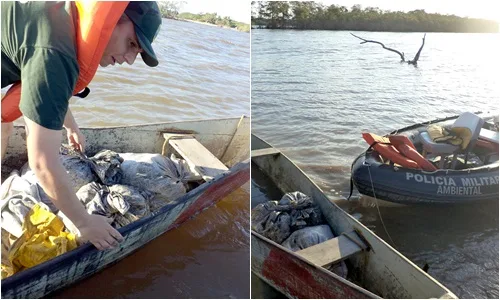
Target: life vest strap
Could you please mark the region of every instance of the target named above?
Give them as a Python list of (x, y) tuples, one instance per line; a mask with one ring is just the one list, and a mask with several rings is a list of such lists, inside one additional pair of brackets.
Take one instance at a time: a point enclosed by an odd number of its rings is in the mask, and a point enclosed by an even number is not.
[(82, 91), (74, 95), (75, 96), (81, 98), (86, 98), (90, 93), (90, 89), (87, 87), (85, 87)]

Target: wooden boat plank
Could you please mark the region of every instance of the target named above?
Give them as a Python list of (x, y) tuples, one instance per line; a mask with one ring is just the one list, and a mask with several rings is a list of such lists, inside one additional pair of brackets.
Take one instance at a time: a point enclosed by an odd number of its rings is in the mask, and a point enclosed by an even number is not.
[(264, 149), (252, 150), (251, 155), (252, 158), (268, 155), (276, 155), (281, 153), (280, 151), (274, 148), (268, 148)]
[[(357, 244), (349, 238), (343, 235), (337, 237), (296, 252), (296, 254), (317, 265), (323, 267), (339, 262), (363, 251), (367, 246), (358, 238), (351, 234), (350, 237), (357, 240)], [(364, 245), (363, 249), (360, 245)]]
[(192, 136), (177, 136), (171, 137), (169, 133), (164, 133), (163, 136), (168, 142), (190, 165), (194, 166), (194, 169), (200, 173), (205, 180), (210, 180), (216, 176), (223, 173), (229, 169), (216, 157), (202, 145)]

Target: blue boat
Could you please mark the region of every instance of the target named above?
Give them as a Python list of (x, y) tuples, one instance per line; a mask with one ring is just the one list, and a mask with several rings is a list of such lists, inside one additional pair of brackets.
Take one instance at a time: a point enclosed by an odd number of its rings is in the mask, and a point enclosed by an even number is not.
[[(466, 113), (459, 115), (417, 124), (394, 131), (385, 136), (398, 135), (404, 135), (412, 142), (418, 152), (435, 165), (436, 170), (432, 171), (405, 167), (396, 164), (381, 155), (371, 146), (354, 160), (351, 171), (351, 182), (361, 194), (387, 201), (405, 204), (414, 203), (467, 203), (480, 201), (499, 200), (499, 172), (498, 149), (499, 138), (498, 127), (498, 118), (479, 113)], [(473, 119), (469, 145), (466, 150), (450, 144), (437, 143), (430, 139), (427, 130), (428, 126), (435, 124), (451, 130), (463, 121), (468, 122)]]

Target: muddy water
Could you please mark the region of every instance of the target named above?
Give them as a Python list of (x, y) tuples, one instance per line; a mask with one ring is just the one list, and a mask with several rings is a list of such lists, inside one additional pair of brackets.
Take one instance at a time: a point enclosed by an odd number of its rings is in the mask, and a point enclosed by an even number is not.
[(250, 293), (249, 254), (249, 221), (248, 216), (249, 194), (248, 183), (246, 187), (238, 189), (220, 201), (217, 205), (206, 210), (193, 219), (188, 221), (181, 226), (162, 235), (122, 261), (75, 285), (53, 295), (54, 298), (242, 298), (248, 298)]

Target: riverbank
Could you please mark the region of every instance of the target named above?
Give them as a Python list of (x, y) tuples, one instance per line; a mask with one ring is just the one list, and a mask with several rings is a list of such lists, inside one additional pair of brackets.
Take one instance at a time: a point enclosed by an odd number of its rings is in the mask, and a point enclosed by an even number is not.
[(406, 12), (383, 10), (377, 7), (369, 7), (363, 8), (358, 3), (350, 8), (333, 4), (329, 6), (311, 1), (306, 2), (294, 1), (290, 2), (282, 1), (269, 1), (267, 2), (255, 2), (252, 9), (258, 13), (252, 16), (251, 24), (252, 28), (281, 29), (327, 30), (371, 31), (384, 32), (443, 32), (466, 33), (499, 33), (499, 22), (492, 20), (446, 15), (435, 13), (428, 13), (423, 9), (418, 9)]
[(218, 27), (231, 30), (245, 32), (249, 33), (250, 32), (249, 28), (248, 30), (241, 30), (236, 27), (232, 27), (220, 25), (204, 22), (189, 19), (177, 18), (174, 20), (181, 21), (195, 23), (205, 25), (214, 27)]
[(200, 14), (184, 13), (173, 15), (168, 15), (164, 14), (163, 17), (164, 18), (180, 21), (190, 22), (205, 25), (238, 31), (250, 33), (250, 25), (245, 23), (235, 21), (227, 17), (222, 18), (216, 14)]

